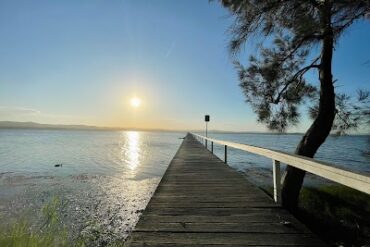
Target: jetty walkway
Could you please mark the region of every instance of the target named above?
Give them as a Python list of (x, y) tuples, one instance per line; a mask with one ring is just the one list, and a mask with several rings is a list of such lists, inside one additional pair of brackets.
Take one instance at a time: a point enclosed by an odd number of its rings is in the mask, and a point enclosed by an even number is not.
[(127, 246), (215, 246), (219, 247), (224, 246), (323, 246), (324, 244), (301, 223), (258, 188), (250, 183), (240, 174), (231, 168), (209, 151), (191, 135), (188, 134), (173, 159), (139, 221), (127, 242)]

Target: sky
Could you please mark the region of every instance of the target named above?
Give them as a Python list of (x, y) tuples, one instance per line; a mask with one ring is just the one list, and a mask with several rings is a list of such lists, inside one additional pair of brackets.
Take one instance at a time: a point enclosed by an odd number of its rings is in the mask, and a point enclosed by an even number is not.
[[(53, 124), (81, 124), (112, 127), (191, 130), (204, 128), (204, 114), (211, 115), (210, 129), (232, 131), (266, 131), (265, 127), (257, 123), (255, 114), (245, 100), (238, 83), (237, 75), (227, 48), (229, 37), (227, 30), (233, 20), (217, 1), (199, 0), (166, 1), (140, 0), (88, 0), (40, 1), (1, 0), (0, 5), (0, 121), (30, 121)], [(353, 25), (340, 40), (335, 49), (333, 69), (337, 90), (352, 94), (359, 88), (370, 89), (370, 64), (365, 64), (370, 58), (370, 22), (360, 22)], [(303, 132), (309, 127), (310, 120), (304, 116), (299, 125), (288, 130)], [(248, 56), (256, 53), (252, 46), (247, 45), (239, 59), (246, 61)], [(141, 98), (141, 105), (135, 109), (129, 102), (134, 97)]]

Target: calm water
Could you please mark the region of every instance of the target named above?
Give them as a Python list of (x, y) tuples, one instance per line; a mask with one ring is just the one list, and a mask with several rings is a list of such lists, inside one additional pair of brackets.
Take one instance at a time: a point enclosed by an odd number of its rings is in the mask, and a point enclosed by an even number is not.
[[(184, 133), (98, 131), (23, 130), (0, 130), (0, 224), (11, 224), (12, 220), (26, 218), (33, 222), (39, 221), (40, 208), (55, 196), (66, 202), (66, 207), (62, 211), (64, 223), (73, 238), (81, 236), (92, 239), (90, 245), (94, 246), (103, 245), (113, 240), (125, 238), (137, 221), (141, 211), (146, 205), (182, 140), (178, 137), (183, 137)], [(63, 163), (62, 167), (53, 167), (58, 163)]]
[[(0, 130), (0, 215), (2, 224), (10, 224), (13, 220), (24, 217), (37, 219), (40, 209), (50, 198), (57, 196), (66, 202), (62, 218), (72, 237), (85, 236), (89, 237), (98, 231), (98, 236), (91, 240), (94, 245), (103, 245), (117, 239), (124, 239), (136, 223), (141, 212), (145, 207), (160, 179), (179, 146), (185, 133), (146, 132), (104, 131), (25, 130)], [(346, 136), (337, 138), (330, 137), (317, 155), (317, 159), (326, 161), (366, 174), (370, 173), (370, 157), (366, 154), (369, 150), (368, 136)], [(300, 135), (240, 134), (210, 134), (215, 138), (250, 144), (292, 152), (300, 139)], [(235, 150), (229, 150), (229, 164), (237, 170), (253, 177), (256, 182), (270, 181), (271, 160)], [(216, 154), (223, 158), (223, 147), (215, 146)], [(63, 163), (62, 168), (53, 166), (58, 163)]]

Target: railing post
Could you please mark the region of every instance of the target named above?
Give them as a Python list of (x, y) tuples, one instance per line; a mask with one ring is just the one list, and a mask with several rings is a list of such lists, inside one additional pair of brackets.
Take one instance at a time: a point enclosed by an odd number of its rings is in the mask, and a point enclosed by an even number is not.
[(213, 155), (213, 141), (211, 141), (211, 152)]
[(206, 138), (205, 140), (205, 144), (206, 150), (208, 145), (208, 140)]
[(224, 150), (224, 163), (227, 163), (227, 145), (225, 145)]
[(276, 203), (280, 203), (281, 199), (281, 182), (280, 165), (280, 161), (276, 160), (273, 160), (273, 176), (274, 194), (274, 200)]

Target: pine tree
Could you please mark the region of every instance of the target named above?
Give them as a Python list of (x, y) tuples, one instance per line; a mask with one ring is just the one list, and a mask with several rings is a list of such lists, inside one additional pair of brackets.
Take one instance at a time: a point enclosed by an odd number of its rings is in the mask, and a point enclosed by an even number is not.
[[(302, 138), (294, 153), (312, 158), (333, 129), (341, 130), (347, 128), (357, 126), (357, 120), (355, 116), (343, 114), (342, 108), (346, 106), (347, 96), (343, 95), (336, 95), (332, 73), (332, 61), (334, 48), (340, 37), (354, 22), (366, 16), (370, 9), (370, 0), (365, 0), (221, 0), (221, 4), (236, 18), (230, 29), (231, 34), (230, 49), (231, 54), (238, 54), (245, 43), (252, 40), (257, 44), (258, 56), (250, 57), (248, 66), (244, 67), (241, 63), (236, 63), (239, 75), (240, 85), (246, 97), (246, 101), (250, 103), (260, 122), (267, 125), (272, 130), (284, 131), (290, 126), (298, 123), (300, 117), (299, 106), (305, 102), (317, 100), (317, 105), (311, 107), (310, 114), (314, 119), (312, 124)], [(283, 177), (282, 198), (282, 206), (295, 211), (298, 201), (299, 194), (306, 172), (288, 165)], [(306, 72), (317, 70), (319, 86), (315, 86), (305, 79)]]

